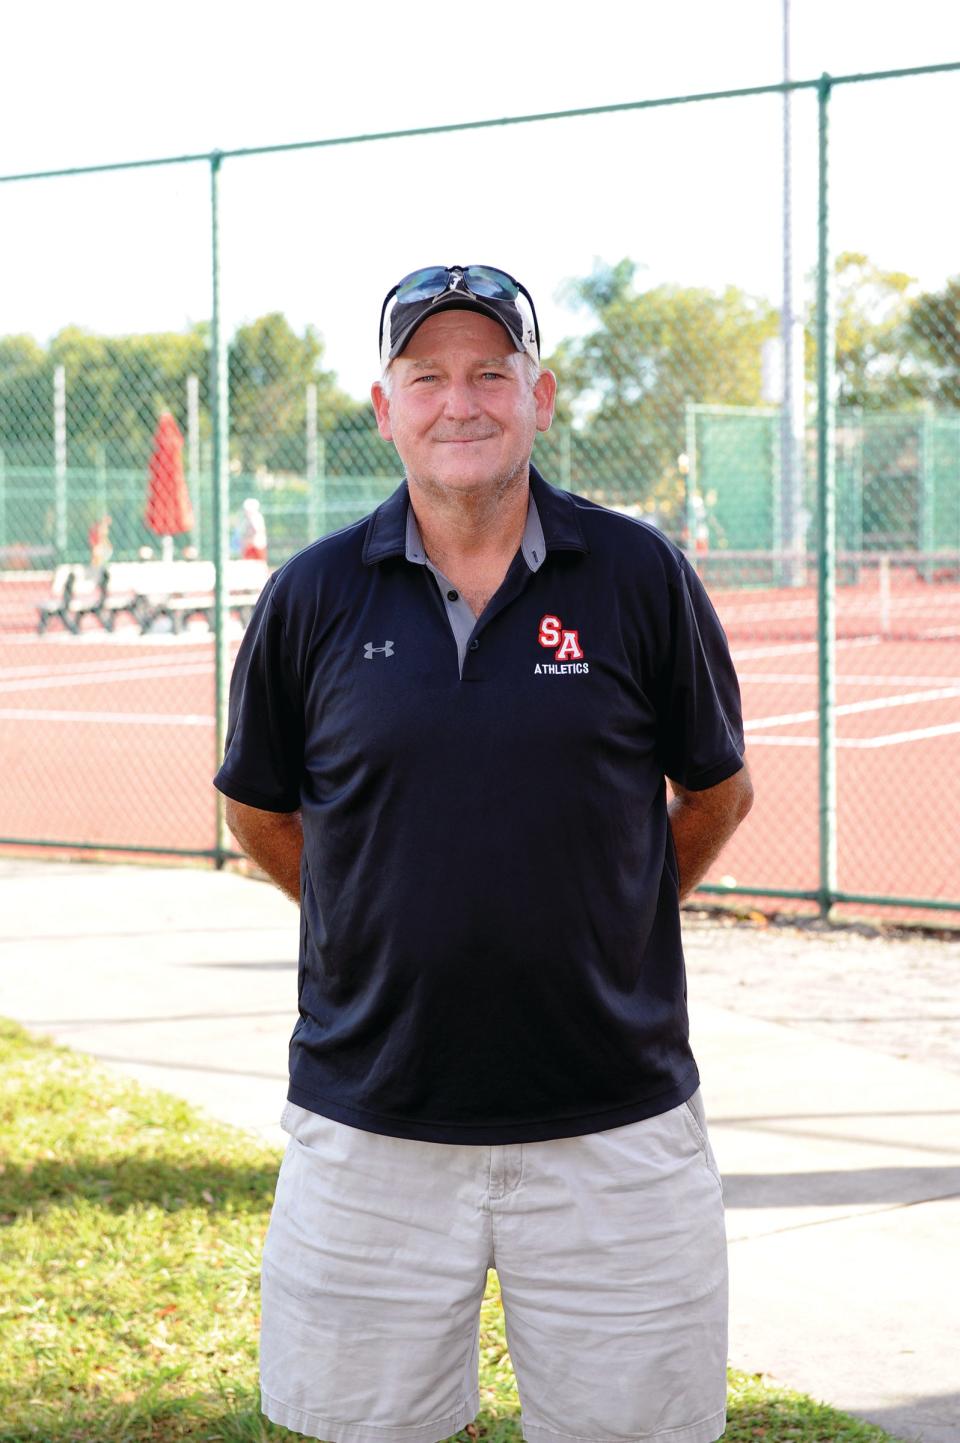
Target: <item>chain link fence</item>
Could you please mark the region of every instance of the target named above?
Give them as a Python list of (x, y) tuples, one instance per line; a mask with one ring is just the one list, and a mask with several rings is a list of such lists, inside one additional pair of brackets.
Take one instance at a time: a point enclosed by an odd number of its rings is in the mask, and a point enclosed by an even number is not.
[[(539, 280), (536, 248), (504, 243), (496, 216), (468, 243), (439, 227), (425, 254), (378, 243), (381, 275), (344, 237), (289, 223), (304, 195), (344, 196), (365, 177), (384, 176), (379, 212), (401, 204), (408, 166), (436, 171), (442, 137), (385, 138), (348, 167), (337, 149), (210, 157), (214, 189), (206, 191), (198, 158), (162, 170), (39, 178), (0, 187), (0, 200), (14, 214), (25, 195), (59, 187), (65, 211), (87, 196), (110, 223), (100, 228), (98, 263), (116, 275), (112, 329), (64, 323), (45, 341), (27, 333), (0, 335), (0, 721), (9, 766), (0, 815), (0, 844), (225, 858), (232, 850), (210, 785), (223, 735), (222, 705), (230, 662), (259, 582), (236, 563), (279, 565), (306, 543), (366, 515), (399, 484), (399, 460), (377, 434), (371, 408), (322, 333), (345, 285), (357, 286), (356, 311), (372, 338), (380, 295), (404, 270), (437, 258), (500, 263), (566, 308), (545, 339), (545, 358), (561, 380), (557, 422), (537, 442), (535, 460), (549, 481), (660, 527), (697, 565), (725, 625), (741, 675), (757, 805), (703, 889), (755, 905), (935, 917), (960, 912), (956, 831), (960, 674), (960, 275), (918, 280), (854, 250), (827, 250), (827, 137), (836, 152), (858, 144), (861, 86), (796, 85), (797, 203), (793, 223), (808, 242), (810, 283), (800, 306), (794, 384), (801, 414), (789, 419), (779, 303), (769, 279), (780, 253), (779, 86), (761, 93), (552, 122), (555, 128), (591, 127), (590, 167), (542, 193), (541, 226), (560, 225), (572, 201), (604, 215), (610, 258)], [(171, 263), (169, 231), (145, 231), (138, 218), (143, 203), (174, 213), (185, 304), (204, 320), (126, 333), (150, 276)], [(619, 157), (637, 156), (631, 191), (660, 196), (654, 229), (664, 256), (695, 226), (704, 275), (645, 271)], [(502, 175), (525, 170), (522, 127), (457, 136), (459, 163)], [(728, 216), (755, 249), (757, 278), (718, 280), (710, 258)], [(241, 250), (235, 238), (265, 212), (279, 237), (269, 254)], [(159, 476), (188, 500), (158, 511), (149, 491)], [(214, 222), (214, 311), (209, 304), (211, 203)], [(720, 113), (729, 121), (721, 176), (717, 137)], [(950, 68), (922, 83), (958, 87)], [(874, 90), (919, 83), (878, 77)], [(502, 211), (524, 204), (522, 182)], [(883, 215), (865, 233), (884, 241)]]

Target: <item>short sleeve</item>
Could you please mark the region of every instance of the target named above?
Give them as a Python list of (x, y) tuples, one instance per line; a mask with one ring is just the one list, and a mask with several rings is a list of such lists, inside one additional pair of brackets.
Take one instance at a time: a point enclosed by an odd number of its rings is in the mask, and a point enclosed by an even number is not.
[(258, 602), (239, 649), (231, 679), (228, 727), (224, 759), (213, 783), (225, 795), (244, 804), (275, 812), (291, 812), (299, 809), (304, 751), (303, 689), (290, 650), (282, 616), (277, 607), (273, 586), (270, 582)]
[(665, 775), (689, 790), (702, 790), (720, 783), (740, 770), (743, 764), (744, 740), (739, 686), (723, 628), (698, 576), (683, 558), (671, 584), (670, 633), (657, 694), (658, 751)]

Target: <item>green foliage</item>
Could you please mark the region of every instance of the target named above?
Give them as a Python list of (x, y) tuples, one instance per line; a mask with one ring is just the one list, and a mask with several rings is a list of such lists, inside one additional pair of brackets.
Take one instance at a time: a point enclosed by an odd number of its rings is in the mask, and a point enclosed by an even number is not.
[(941, 291), (919, 295), (911, 306), (905, 329), (908, 340), (925, 370), (925, 395), (939, 408), (960, 409), (960, 274), (949, 279)]
[[(874, 410), (891, 410), (914, 405), (924, 393), (924, 376), (917, 362), (907, 322), (916, 293), (916, 281), (906, 273), (882, 270), (861, 253), (845, 252), (837, 256), (835, 263), (836, 362), (839, 381), (838, 405)], [(812, 335), (808, 353), (812, 367), (815, 363), (815, 342)]]
[[(184, 332), (108, 337), (70, 326), (59, 332), (44, 350), (31, 336), (0, 337), (0, 446), (9, 465), (50, 467), (54, 454), (53, 377), (56, 366), (64, 367), (67, 399), (67, 448), (70, 467), (146, 468), (156, 424), (161, 411), (170, 410), (186, 434), (188, 377), (197, 377), (201, 442), (209, 453), (209, 327), (203, 322)], [(311, 326), (300, 337), (281, 314), (271, 314), (239, 328), (229, 348), (232, 461), (242, 470), (305, 469), (306, 384), (317, 385), (319, 429), (323, 430), (356, 411), (356, 404), (337, 389), (333, 373), (321, 370), (322, 339)]]
[(778, 333), (778, 315), (770, 303), (731, 286), (721, 291), (663, 284), (643, 291), (635, 287), (636, 264), (625, 258), (613, 266), (598, 264), (591, 276), (568, 284), (567, 300), (594, 313), (597, 324), (583, 339), (563, 342), (549, 361), (561, 381), (562, 404), (558, 420), (575, 419), (573, 487), (611, 498), (656, 503), (662, 518), (676, 520), (682, 500), (682, 480), (676, 464), (685, 442), (685, 409), (687, 402), (752, 406), (760, 403), (762, 342)]
[(300, 337), (281, 313), (272, 313), (238, 329), (229, 350), (232, 455), (242, 471), (254, 472), (262, 468), (273, 471), (295, 470), (302, 473), (305, 467), (307, 388), (311, 383), (317, 387), (318, 430), (328, 430), (340, 416), (349, 415), (356, 407), (336, 386), (334, 374), (320, 369), (324, 343), (315, 328), (309, 325)]

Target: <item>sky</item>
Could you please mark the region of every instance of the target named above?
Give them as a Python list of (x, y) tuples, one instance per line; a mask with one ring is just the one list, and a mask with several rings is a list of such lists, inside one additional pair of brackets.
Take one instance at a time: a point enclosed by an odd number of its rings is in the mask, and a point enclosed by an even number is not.
[[(486, 0), (478, 8), (366, 4), (167, 0), (163, 7), (36, 0), (6, 15), (4, 80), (0, 95), (0, 174), (344, 136), (772, 83), (782, 79), (782, 0), (552, 1)], [(565, 301), (565, 284), (602, 261), (635, 260), (638, 284), (735, 285), (777, 301), (781, 284), (781, 101), (763, 97), (223, 162), (221, 173), (222, 287), (228, 326), (281, 309), (298, 329), (313, 323), (325, 338), (325, 361), (351, 394), (364, 395), (376, 372), (376, 325), (383, 293), (405, 273), (423, 264), (480, 262), (502, 266), (525, 282), (537, 301), (545, 350), (590, 324)], [(43, 342), (67, 323), (109, 333), (182, 328), (210, 313), (209, 168), (197, 164), (99, 176), (0, 185), (0, 333), (30, 332)], [(960, 90), (960, 74), (837, 88), (831, 111), (832, 242), (936, 287), (960, 268), (956, 246), (960, 215), (952, 173)], [(960, 61), (960, 6), (924, 0), (791, 0), (791, 74), (800, 78)], [(794, 245), (801, 278), (816, 259), (816, 99), (806, 91), (794, 100)]]

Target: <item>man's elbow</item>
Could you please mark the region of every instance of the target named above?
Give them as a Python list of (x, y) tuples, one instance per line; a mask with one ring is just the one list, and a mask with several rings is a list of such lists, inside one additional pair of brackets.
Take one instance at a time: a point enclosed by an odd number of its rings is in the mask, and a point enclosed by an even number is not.
[(239, 802), (232, 798), (225, 796), (225, 817), (228, 827), (244, 850), (254, 849), (266, 838), (272, 838), (298, 829), (300, 824), (300, 812), (288, 813), (270, 811)]
[(745, 762), (743, 767), (734, 777), (736, 785), (733, 800), (733, 812), (737, 826), (746, 818), (752, 808), (755, 794), (751, 776)]

